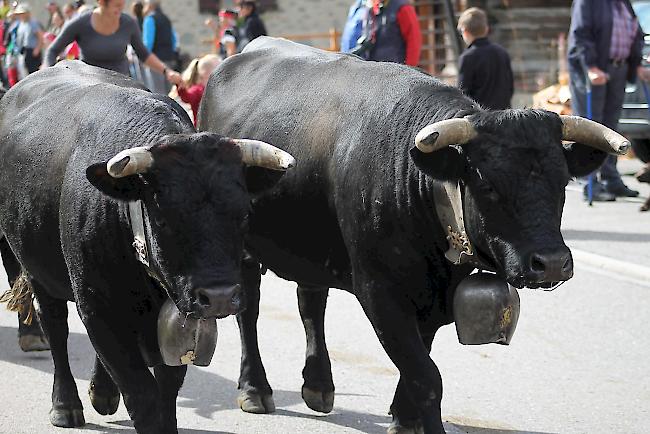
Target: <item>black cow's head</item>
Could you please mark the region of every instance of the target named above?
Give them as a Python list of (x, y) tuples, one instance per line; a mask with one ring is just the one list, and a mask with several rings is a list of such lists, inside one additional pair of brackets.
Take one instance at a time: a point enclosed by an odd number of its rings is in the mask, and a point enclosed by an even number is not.
[[(560, 233), (560, 226), (565, 197), (565, 187), (571, 177), (585, 176), (600, 165), (608, 152), (624, 152), (629, 144), (623, 137), (600, 125), (582, 118), (563, 116), (540, 110), (508, 110), (489, 112), (480, 112), (466, 118), (449, 120), (430, 125), (422, 130), (416, 139), (417, 146), (410, 152), (418, 168), (435, 179), (460, 182), (463, 198), (463, 207), (467, 234), (475, 249), (491, 260), (508, 282), (517, 287), (547, 287), (557, 282), (567, 280), (573, 276), (573, 264), (571, 254)], [(563, 140), (579, 142), (563, 145)]]
[(295, 163), (289, 154), (262, 142), (231, 139), (208, 133), (187, 135), (167, 135), (151, 146), (128, 149), (119, 153), (109, 161), (91, 165), (86, 172), (88, 180), (103, 193), (122, 201), (142, 201), (145, 232), (149, 253), (150, 268), (156, 274), (181, 312), (204, 318), (228, 316), (242, 309), (240, 265), (250, 201), (242, 163), (284, 171)]

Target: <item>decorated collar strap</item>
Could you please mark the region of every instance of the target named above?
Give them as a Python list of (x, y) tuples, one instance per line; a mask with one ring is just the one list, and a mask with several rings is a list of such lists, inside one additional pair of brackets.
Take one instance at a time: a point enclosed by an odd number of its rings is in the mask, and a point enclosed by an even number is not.
[(442, 182), (433, 182), (433, 192), (436, 211), (441, 225), (444, 229), (449, 248), (445, 253), (446, 258), (455, 265), (470, 264), (480, 269), (487, 270), (494, 270), (494, 268), (478, 254), (473, 247), (466, 232), (464, 223), (462, 197), (461, 191), (458, 183)]
[(148, 275), (161, 285), (164, 289), (171, 298), (170, 293), (162, 278), (159, 274), (153, 267), (149, 257), (149, 248), (147, 240), (144, 219), (145, 212), (143, 202), (140, 200), (128, 202), (128, 211), (131, 228), (134, 240), (132, 244), (135, 251), (136, 258), (144, 267)]

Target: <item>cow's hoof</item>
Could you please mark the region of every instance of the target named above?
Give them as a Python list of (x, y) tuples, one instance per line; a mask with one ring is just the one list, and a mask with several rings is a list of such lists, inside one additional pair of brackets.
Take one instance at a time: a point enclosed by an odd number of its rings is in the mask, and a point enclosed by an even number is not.
[(262, 395), (249, 391), (241, 391), (237, 399), (238, 405), (244, 412), (258, 414), (272, 413), (275, 412), (275, 406), (272, 394)]
[(302, 390), (302, 397), (307, 406), (312, 410), (323, 413), (331, 413), (333, 407), (335, 391), (320, 391), (311, 389), (303, 385)]
[(64, 409), (51, 409), (49, 415), (51, 424), (58, 427), (69, 428), (81, 427), (81, 426), (85, 425), (85, 421), (82, 409), (74, 409), (70, 410)]
[(23, 352), (27, 352), (46, 351), (51, 349), (47, 340), (44, 336), (40, 335), (36, 335), (28, 334), (19, 337), (19, 346)]
[(89, 397), (94, 409), (101, 415), (111, 415), (117, 412), (120, 400), (120, 394), (118, 393), (113, 396), (109, 396), (103, 395), (92, 389), (89, 392)]
[(394, 418), (392, 422), (389, 426), (387, 430), (387, 434), (424, 434), (424, 430), (421, 422), (415, 422), (407, 425), (405, 424), (403, 425), (398, 419)]

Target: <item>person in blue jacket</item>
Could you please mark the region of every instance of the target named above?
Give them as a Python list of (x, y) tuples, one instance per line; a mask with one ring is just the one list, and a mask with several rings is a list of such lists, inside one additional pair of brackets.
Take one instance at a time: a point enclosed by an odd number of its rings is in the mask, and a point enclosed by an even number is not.
[(350, 7), (341, 38), (341, 52), (349, 53), (356, 47), (359, 40), (363, 33), (363, 24), (367, 10), (364, 6), (364, 0), (355, 0), (353, 4)]
[[(621, 112), (625, 92), (626, 82), (634, 83), (638, 77), (645, 81), (650, 80), (650, 72), (641, 66), (643, 39), (644, 35), (629, 0), (574, 0), (569, 37), (568, 55), (573, 114), (587, 117), (587, 92), (591, 88), (592, 100), (592, 119), (612, 129), (616, 129)], [(611, 201), (618, 197), (638, 197), (638, 191), (629, 189), (623, 182), (616, 166), (617, 158), (610, 155), (595, 175), (593, 199), (597, 201)]]
[[(160, 1), (154, 0), (146, 0), (145, 7), (146, 14), (143, 21), (142, 32), (143, 41), (146, 48), (166, 64), (172, 65), (176, 63), (177, 55), (177, 38), (169, 18), (163, 12), (160, 5)], [(147, 68), (144, 75), (145, 83), (153, 92), (165, 94), (169, 93), (171, 87), (163, 75), (157, 72)]]

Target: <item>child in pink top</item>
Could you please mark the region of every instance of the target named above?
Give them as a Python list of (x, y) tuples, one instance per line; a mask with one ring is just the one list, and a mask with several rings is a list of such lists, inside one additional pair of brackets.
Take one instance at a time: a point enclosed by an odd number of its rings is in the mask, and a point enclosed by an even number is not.
[(183, 73), (182, 76), (185, 84), (185, 88), (176, 88), (177, 92), (182, 101), (190, 105), (192, 110), (195, 127), (196, 126), (199, 107), (207, 82), (211, 74), (221, 62), (221, 58), (213, 53), (199, 58), (194, 59)]

